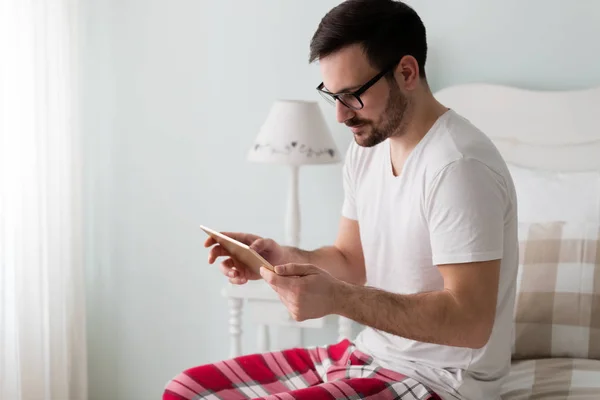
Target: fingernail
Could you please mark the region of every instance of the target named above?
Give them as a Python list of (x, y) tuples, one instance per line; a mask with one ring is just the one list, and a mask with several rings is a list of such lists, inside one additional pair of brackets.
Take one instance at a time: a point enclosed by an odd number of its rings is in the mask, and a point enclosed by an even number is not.
[(283, 266), (279, 265), (280, 266), (275, 266), (275, 272), (279, 274), (284, 272), (285, 268)]
[(233, 271), (229, 271), (228, 274), (229, 277), (233, 277), (235, 276), (235, 272)]

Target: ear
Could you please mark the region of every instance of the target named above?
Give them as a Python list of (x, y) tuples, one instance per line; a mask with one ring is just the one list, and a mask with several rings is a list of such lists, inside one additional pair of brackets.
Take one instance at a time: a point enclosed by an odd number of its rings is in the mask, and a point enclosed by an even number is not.
[(408, 55), (404, 56), (396, 67), (395, 76), (400, 86), (407, 90), (413, 90), (417, 87), (420, 80), (420, 71), (419, 66), (417, 60), (412, 56)]

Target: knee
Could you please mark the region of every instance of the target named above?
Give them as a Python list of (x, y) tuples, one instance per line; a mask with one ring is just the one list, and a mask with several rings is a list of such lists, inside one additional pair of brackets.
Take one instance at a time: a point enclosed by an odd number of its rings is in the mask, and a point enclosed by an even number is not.
[(211, 387), (215, 377), (211, 372), (214, 369), (212, 365), (206, 365), (188, 369), (180, 373), (167, 382), (164, 388), (163, 396), (163, 400), (200, 399), (216, 388)]
[(171, 379), (164, 385), (164, 389), (162, 399), (165, 400), (172, 400), (193, 399), (198, 398), (199, 394), (189, 387), (192, 386), (189, 382), (190, 379), (185, 370), (175, 376)]

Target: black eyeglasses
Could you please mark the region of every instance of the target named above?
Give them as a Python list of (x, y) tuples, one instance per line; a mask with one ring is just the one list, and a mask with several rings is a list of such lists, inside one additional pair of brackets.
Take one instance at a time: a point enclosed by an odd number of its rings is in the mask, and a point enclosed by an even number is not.
[(395, 67), (397, 63), (394, 64), (383, 70), (357, 90), (352, 92), (332, 93), (324, 89), (324, 83), (322, 83), (317, 87), (317, 91), (330, 103), (335, 104), (336, 99), (347, 107), (353, 110), (359, 110), (363, 108), (364, 104), (361, 99), (360, 96)]

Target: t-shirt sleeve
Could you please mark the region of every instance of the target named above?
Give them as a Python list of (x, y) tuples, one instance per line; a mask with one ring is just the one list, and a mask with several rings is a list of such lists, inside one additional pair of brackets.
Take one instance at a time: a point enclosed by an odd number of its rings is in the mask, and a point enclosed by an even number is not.
[(357, 214), (355, 198), (355, 179), (352, 161), (352, 144), (347, 151), (342, 171), (343, 177), (344, 200), (342, 207), (342, 216), (353, 220), (357, 220)]
[(436, 265), (487, 261), (503, 258), (504, 223), (508, 202), (507, 190), (503, 177), (492, 170), (482, 162), (472, 159), (460, 159), (449, 164), (438, 173), (431, 183), (425, 203), (425, 212), (430, 232), (432, 262)]

